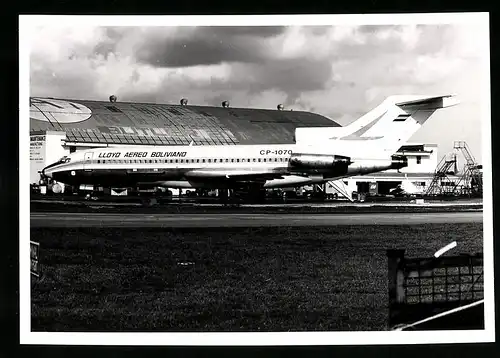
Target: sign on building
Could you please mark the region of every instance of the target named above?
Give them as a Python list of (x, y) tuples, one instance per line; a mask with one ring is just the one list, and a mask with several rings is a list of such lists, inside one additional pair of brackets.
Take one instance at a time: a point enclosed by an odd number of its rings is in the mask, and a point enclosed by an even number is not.
[(46, 146), (46, 135), (30, 135), (30, 182), (33, 183), (38, 181), (39, 177), (38, 171), (42, 170), (45, 166)]
[(41, 276), (40, 275), (39, 254), (39, 249), (40, 245), (38, 242), (30, 241), (30, 272), (37, 277)]

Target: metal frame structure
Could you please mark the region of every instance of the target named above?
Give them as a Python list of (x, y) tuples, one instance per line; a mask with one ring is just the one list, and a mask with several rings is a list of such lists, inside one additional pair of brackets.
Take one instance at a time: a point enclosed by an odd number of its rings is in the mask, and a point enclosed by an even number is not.
[(389, 326), (393, 326), (419, 320), (429, 316), (475, 302), (484, 298), (483, 269), (483, 253), (472, 255), (446, 256), (426, 258), (404, 258), (405, 250), (387, 250), (388, 262), (389, 312)]
[[(455, 152), (449, 155), (445, 155), (438, 164), (432, 180), (425, 194), (429, 196), (442, 195), (467, 196), (481, 196), (483, 183), (481, 170), (482, 166), (478, 164), (465, 141), (454, 141), (454, 148)], [(461, 152), (466, 161), (461, 174), (456, 177), (457, 169), (457, 152)], [(449, 174), (453, 173), (453, 177)]]

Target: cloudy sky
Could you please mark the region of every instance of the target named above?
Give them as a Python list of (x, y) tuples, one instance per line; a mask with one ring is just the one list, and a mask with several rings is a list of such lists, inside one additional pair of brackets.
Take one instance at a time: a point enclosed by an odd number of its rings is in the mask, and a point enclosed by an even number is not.
[(466, 140), (477, 158), (481, 159), (481, 111), (485, 110), (481, 103), (482, 90), (481, 77), (484, 56), (479, 39), (489, 36), (472, 24), (450, 24), (445, 25), (288, 26), (246, 27), (78, 27), (65, 28), (46, 26), (37, 28), (31, 40), (30, 73), (31, 95), (78, 99), (107, 100), (110, 94), (118, 95), (118, 100), (166, 103), (178, 103), (180, 98), (187, 97), (190, 104), (219, 105), (224, 98), (230, 100), (232, 107), (276, 108), (277, 103), (282, 103), (288, 108), (318, 112), (345, 126), (374, 107), (390, 94), (458, 94), (462, 104), (436, 114), (411, 140), (439, 144), (439, 157), (451, 151), (454, 140)]

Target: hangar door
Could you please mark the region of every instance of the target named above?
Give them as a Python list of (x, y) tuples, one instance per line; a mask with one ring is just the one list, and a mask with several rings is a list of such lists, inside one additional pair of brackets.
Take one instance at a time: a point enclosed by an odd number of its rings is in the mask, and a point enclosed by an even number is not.
[(91, 152), (86, 152), (84, 155), (84, 159), (83, 166), (84, 170), (90, 170), (90, 165), (92, 161), (93, 155), (93, 153)]

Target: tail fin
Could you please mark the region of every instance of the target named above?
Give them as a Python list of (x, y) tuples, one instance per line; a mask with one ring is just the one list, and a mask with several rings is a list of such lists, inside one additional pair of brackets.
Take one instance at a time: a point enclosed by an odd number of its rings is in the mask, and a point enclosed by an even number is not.
[(384, 150), (393, 153), (397, 151), (430, 117), (438, 109), (448, 107), (459, 103), (453, 95), (439, 96), (432, 96), (401, 95), (397, 96), (390, 96), (374, 109), (364, 115), (350, 125), (343, 127), (321, 128), (296, 128), (296, 142), (309, 143), (332, 139), (341, 140), (377, 140), (378, 144), (382, 145)]
[[(404, 96), (392, 97), (393, 103), (388, 107), (387, 112), (375, 121), (372, 122), (361, 131), (357, 133), (360, 139), (378, 139), (377, 141), (385, 152), (390, 152), (387, 154), (393, 154), (413, 136), (429, 118), (433, 115), (436, 110), (452, 106), (459, 103), (455, 96), (451, 95), (433, 97), (427, 96)], [(347, 137), (341, 139), (348, 139)]]

